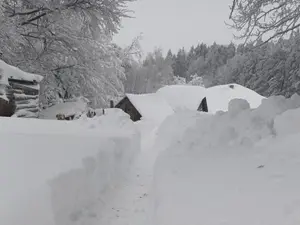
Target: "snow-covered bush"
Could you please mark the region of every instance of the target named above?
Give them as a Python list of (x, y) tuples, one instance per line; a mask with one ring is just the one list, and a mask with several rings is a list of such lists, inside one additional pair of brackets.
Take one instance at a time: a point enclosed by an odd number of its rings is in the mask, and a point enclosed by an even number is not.
[(195, 74), (191, 76), (191, 81), (188, 82), (188, 86), (189, 85), (201, 86), (204, 87), (204, 83), (203, 78), (199, 76), (196, 74)]

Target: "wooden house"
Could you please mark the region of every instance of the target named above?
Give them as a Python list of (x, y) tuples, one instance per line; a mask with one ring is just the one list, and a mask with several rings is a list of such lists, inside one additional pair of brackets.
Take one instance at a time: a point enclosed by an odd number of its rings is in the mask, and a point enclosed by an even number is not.
[[(39, 90), (40, 88), (39, 84), (43, 78), (42, 76), (25, 72), (15, 67), (11, 66), (0, 60), (0, 64), (2, 79), (1, 78), (3, 96), (7, 96), (2, 98), (2, 102), (0, 108), (0, 116), (32, 117), (30, 118), (38, 117), (39, 109)], [(6, 101), (6, 103), (3, 102)]]

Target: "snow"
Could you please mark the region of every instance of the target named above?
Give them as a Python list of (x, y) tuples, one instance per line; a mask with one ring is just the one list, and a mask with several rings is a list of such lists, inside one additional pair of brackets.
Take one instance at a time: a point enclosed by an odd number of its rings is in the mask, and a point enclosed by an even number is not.
[[(215, 225), (251, 225), (255, 224), (274, 225), (295, 225), (300, 223), (300, 176), (298, 172), (300, 168), (300, 156), (299, 152), (300, 136), (299, 120), (300, 110), (300, 96), (294, 95), (290, 100), (279, 96), (263, 100), (261, 105), (255, 109), (250, 109), (246, 101), (241, 99), (235, 99), (230, 102), (229, 111), (214, 115), (194, 113), (188, 113), (175, 114), (167, 119), (158, 130), (158, 139), (154, 148), (161, 152), (155, 165), (152, 200), (151, 224), (160, 225), (204, 224)], [(166, 134), (175, 132), (171, 137), (166, 138)]]
[(56, 120), (56, 115), (58, 114), (62, 114), (66, 116), (67, 117), (68, 116), (80, 114), (87, 111), (88, 109), (87, 103), (84, 101), (80, 99), (76, 100), (78, 101), (71, 102), (67, 102), (59, 103), (50, 107), (46, 109), (41, 111), (38, 118), (52, 120)]
[[(249, 89), (240, 85), (236, 84), (229, 84), (225, 85), (220, 85), (209, 88), (205, 88), (201, 86), (183, 85), (173, 85), (165, 86), (159, 89), (156, 93), (167, 101), (173, 109), (175, 111), (197, 110), (203, 98), (206, 97), (208, 106), (209, 113), (215, 113), (219, 111), (228, 111), (228, 106), (229, 102), (233, 99), (244, 99), (248, 101), (251, 108), (256, 108), (260, 105), (262, 100), (264, 97)], [(234, 88), (230, 88), (231, 85)]]
[(242, 87), (235, 86), (233, 92), (229, 86), (217, 86), (209, 96), (210, 89), (206, 90), (207, 98), (213, 98), (221, 103), (215, 106), (212, 114), (181, 108), (174, 113), (162, 97), (157, 94), (130, 96), (132, 100), (145, 114), (143, 119), (134, 123), (130, 120), (130, 116), (119, 109), (105, 109), (105, 114), (97, 109), (97, 116), (91, 119), (84, 115), (75, 121), (55, 121), (31, 119), (0, 118), (0, 209), (0, 224), (37, 225), (97, 225), (101, 224), (114, 225), (148, 225), (194, 225), (198, 224), (217, 225), (298, 225), (300, 221), (300, 155), (299, 151), (300, 137), (300, 96), (295, 94), (289, 99), (279, 96), (274, 96), (266, 99)]
[(13, 79), (31, 81), (37, 81), (38, 83), (42, 81), (43, 77), (39, 75), (34, 74), (25, 72), (16, 67), (10, 65), (1, 60), (0, 61), (0, 67), (2, 70), (2, 72), (5, 76), (6, 81), (8, 84), (8, 80), (7, 79), (11, 78)]
[(130, 166), (140, 148), (140, 134), (128, 116), (123, 115), (123, 117), (111, 116), (96, 117), (92, 119), (85, 118), (75, 121), (53, 121), (33, 119), (0, 118), (0, 141), (1, 145), (0, 158), (0, 224), (15, 225), (13, 224), (25, 225), (29, 224), (34, 225), (66, 225), (81, 224), (86, 220), (91, 221), (98, 220), (98, 212), (91, 210), (96, 206), (100, 209), (106, 205), (102, 200), (111, 189), (127, 177)]
[[(233, 99), (242, 99), (247, 100), (250, 105), (251, 108), (257, 108), (265, 97), (264, 97), (249, 89), (240, 85), (236, 84), (227, 84), (225, 85), (220, 85), (209, 88), (207, 88), (206, 93), (207, 101), (209, 112), (214, 113), (218, 111), (228, 111), (228, 106), (229, 102)], [(229, 87), (232, 86), (233, 88)]]
[(142, 116), (141, 120), (148, 120), (153, 121), (159, 123), (163, 121), (166, 117), (174, 113), (172, 109), (164, 99), (158, 96), (154, 93), (150, 94), (128, 94), (126, 95)]
[(206, 90), (205, 88), (200, 86), (184, 85), (168, 85), (170, 86), (165, 86), (159, 89), (156, 93), (161, 98), (165, 99), (175, 112), (176, 111), (197, 110), (203, 98), (206, 97)]

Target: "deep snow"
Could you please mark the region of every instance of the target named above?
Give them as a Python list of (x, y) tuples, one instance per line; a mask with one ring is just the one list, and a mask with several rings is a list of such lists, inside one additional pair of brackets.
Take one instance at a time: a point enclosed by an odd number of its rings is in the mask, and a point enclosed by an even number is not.
[(300, 168), (300, 155), (299, 151), (300, 137), (300, 127), (298, 122), (300, 118), (300, 97), (296, 95), (287, 100), (282, 97), (274, 97), (263, 101), (261, 106), (253, 110), (249, 109), (249, 105), (243, 100), (234, 100), (230, 102), (229, 112), (215, 115), (191, 114), (178, 114), (168, 118), (158, 132), (158, 137), (171, 131), (178, 131), (166, 140), (158, 138), (156, 149), (160, 148), (161, 153), (155, 166), (152, 206), (152, 224), (159, 225), (207, 224), (212, 225), (252, 225), (256, 224), (269, 225), (295, 225), (300, 223), (300, 176), (298, 172)]
[[(133, 124), (128, 115), (117, 109), (107, 109), (105, 114), (91, 119), (84, 117), (72, 122), (39, 120), (33, 119), (0, 118), (0, 224), (17, 225), (103, 225), (187, 225), (199, 224), (216, 225), (298, 225), (300, 221), (300, 176), (298, 172), (300, 168), (300, 155), (299, 151), (300, 137), (300, 96), (294, 95), (289, 100), (279, 96), (257, 101), (257, 108), (246, 101), (235, 97), (225, 106), (229, 112), (217, 112), (213, 114), (182, 110), (168, 116), (163, 122), (145, 119)], [(255, 101), (261, 97), (254, 96)]]
[(80, 224), (92, 218), (97, 218), (97, 212), (92, 211), (95, 205), (99, 207), (103, 205), (102, 198), (111, 188), (126, 178), (132, 162), (140, 149), (140, 135), (138, 131), (130, 120), (128, 115), (123, 114), (117, 116), (109, 115), (92, 119), (84, 118), (75, 122), (52, 121), (32, 119), (0, 118), (0, 141), (1, 145), (0, 160), (0, 224), (15, 225), (29, 224), (34, 225), (57, 225)]

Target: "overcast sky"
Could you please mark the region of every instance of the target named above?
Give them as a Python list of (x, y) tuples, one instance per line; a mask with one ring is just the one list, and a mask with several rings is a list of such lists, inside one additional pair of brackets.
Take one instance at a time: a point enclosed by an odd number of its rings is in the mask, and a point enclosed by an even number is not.
[(222, 44), (226, 44), (233, 40), (232, 34), (232, 30), (228, 29), (224, 22), (228, 19), (229, 11), (229, 6), (233, 0), (139, 0), (130, 4), (129, 8), (135, 11), (133, 15), (136, 18), (128, 19), (124, 19), (122, 23), (123, 27), (115, 38), (115, 40), (120, 46), (128, 45), (132, 39), (141, 33), (143, 34), (142, 47), (144, 52), (152, 51), (156, 47), (162, 47), (165, 53), (170, 48), (175, 51), (182, 47), (188, 48), (192, 45), (202, 42), (209, 44), (215, 42)]

